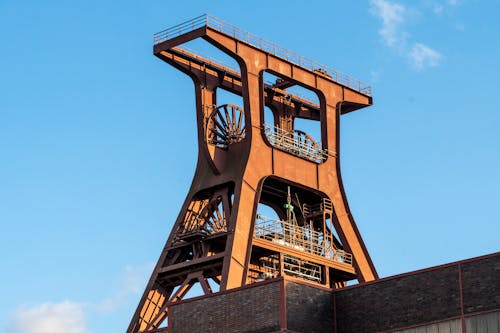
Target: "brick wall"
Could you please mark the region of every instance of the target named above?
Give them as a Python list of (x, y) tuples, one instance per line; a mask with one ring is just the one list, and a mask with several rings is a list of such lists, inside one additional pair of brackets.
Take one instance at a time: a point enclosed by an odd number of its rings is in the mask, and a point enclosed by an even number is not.
[(355, 333), (388, 331), (461, 317), (462, 313), (461, 301), (463, 304), (463, 314), (467, 315), (500, 309), (500, 254), (490, 256), (442, 266), (410, 273), (340, 290), (334, 292), (335, 318), (338, 333)]
[(500, 308), (500, 256), (493, 257), (461, 264), (461, 266), (464, 307), (464, 313), (468, 314), (480, 311), (487, 311)]
[[(411, 333), (414, 326), (421, 331), (433, 332), (434, 328), (451, 328), (463, 323), (472, 327), (488, 327), (495, 324), (494, 320), (500, 319), (493, 311), (500, 310), (500, 253), (492, 255), (396, 276), (369, 283), (337, 290), (333, 292), (302, 283), (298, 283), (287, 280), (272, 280), (234, 290), (177, 303), (170, 308), (169, 321), (172, 333), (261, 333), (280, 332), (281, 326), (286, 326), (287, 332), (308, 333), (365, 333), (402, 331)], [(285, 321), (282, 315), (282, 308), (286, 309)]]
[(460, 315), (460, 306), (458, 272), (457, 267), (450, 267), (440, 270), (436, 270), (389, 280), (335, 293), (335, 303), (337, 323), (337, 332), (374, 332), (398, 328)]
[(264, 283), (230, 292), (223, 293), (210, 297), (184, 301), (170, 307), (169, 322), (173, 333), (261, 333), (279, 331), (280, 327), (280, 287), (281, 281), (276, 281), (269, 283)]
[(317, 288), (312, 286), (295, 283), (287, 281), (285, 286), (286, 296), (287, 328), (292, 331), (301, 332), (314, 333), (333, 332), (333, 296), (331, 291)]

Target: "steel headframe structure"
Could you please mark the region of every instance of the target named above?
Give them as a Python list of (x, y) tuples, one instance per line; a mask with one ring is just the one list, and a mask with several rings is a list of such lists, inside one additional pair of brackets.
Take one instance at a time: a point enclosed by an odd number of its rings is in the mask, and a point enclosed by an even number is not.
[[(326, 288), (343, 287), (348, 280), (369, 281), (379, 278), (350, 212), (342, 183), (338, 156), (340, 115), (372, 105), (371, 88), (359, 81), (323, 66), (211, 16), (204, 15), (155, 34), (154, 55), (187, 75), (193, 80), (195, 88), (199, 151), (196, 172), (189, 192), (126, 333), (153, 332), (168, 332), (168, 306), (182, 299), (194, 284), (199, 284), (205, 294), (239, 287), (274, 277), (303, 281)], [(234, 69), (179, 46), (196, 38), (201, 38), (237, 61), (241, 69)], [(318, 121), (321, 129), (321, 144), (307, 133), (293, 129), (296, 118)], [(243, 105), (218, 104), (217, 88), (242, 96)], [(319, 104), (286, 91), (293, 86), (299, 86), (318, 94)], [(266, 218), (256, 211), (260, 203), (274, 210), (279, 218)], [(272, 109), (275, 124), (269, 125), (264, 123), (264, 107)], [(272, 83), (264, 82), (264, 72), (278, 78)]]

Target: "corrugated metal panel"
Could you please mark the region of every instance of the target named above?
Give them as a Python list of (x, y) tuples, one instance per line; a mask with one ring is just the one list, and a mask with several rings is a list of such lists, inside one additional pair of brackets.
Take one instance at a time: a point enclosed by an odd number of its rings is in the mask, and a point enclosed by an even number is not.
[(439, 333), (438, 326), (437, 324), (434, 324), (427, 326), (427, 333)]
[(452, 330), (456, 327), (452, 327), (452, 323), (457, 322), (457, 320), (453, 321), (441, 323), (438, 324), (438, 332), (441, 333), (455, 333), (456, 331)]
[[(465, 322), (466, 326), (466, 333), (500, 333), (500, 312), (495, 312), (466, 318)], [(393, 333), (462, 333), (461, 320), (457, 319), (455, 320), (447, 321), (429, 325), (422, 326), (415, 328), (397, 331)]]
[(457, 333), (455, 332), (461, 333), (462, 331), (462, 327), (461, 320), (455, 320), (450, 322), (450, 333)]
[[(461, 323), (459, 319), (455, 319), (457, 320), (452, 320), (429, 325), (422, 326), (415, 328), (393, 332), (396, 333), (462, 333), (461, 328)], [(483, 333), (489, 333), (488, 331)]]
[(490, 313), (466, 318), (466, 333), (500, 333), (500, 312), (494, 312)]

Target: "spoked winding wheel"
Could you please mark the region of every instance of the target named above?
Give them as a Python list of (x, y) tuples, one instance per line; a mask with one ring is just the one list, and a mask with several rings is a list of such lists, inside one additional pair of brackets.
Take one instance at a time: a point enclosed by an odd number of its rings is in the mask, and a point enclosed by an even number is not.
[(208, 143), (223, 149), (227, 149), (232, 144), (242, 141), (245, 137), (245, 128), (244, 111), (238, 106), (230, 104), (224, 104), (214, 109), (208, 119), (206, 127), (207, 139)]
[(204, 222), (202, 227), (204, 231), (209, 234), (213, 234), (226, 231), (226, 218), (224, 209), (221, 197), (216, 197), (209, 202), (205, 208), (201, 211), (200, 215)]

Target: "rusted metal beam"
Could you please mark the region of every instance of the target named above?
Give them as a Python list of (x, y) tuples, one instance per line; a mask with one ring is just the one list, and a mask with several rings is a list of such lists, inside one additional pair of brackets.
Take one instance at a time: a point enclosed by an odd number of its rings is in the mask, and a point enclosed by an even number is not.
[[(225, 66), (203, 58), (181, 48), (174, 48), (176, 49), (164, 50), (155, 55), (162, 60), (183, 71), (195, 72), (204, 79), (206, 85), (208, 80), (213, 81), (220, 80), (220, 88), (224, 89), (232, 93), (242, 96), (242, 89), (241, 74), (237, 71), (230, 69)], [(286, 103), (298, 108), (295, 116), (306, 119), (319, 120), (319, 112), (320, 106), (310, 101), (296, 95), (287, 93), (268, 84), (264, 84), (264, 94), (266, 101), (266, 105)]]
[[(207, 279), (212, 279), (221, 291), (241, 287), (249, 281), (256, 281), (255, 275), (261, 268), (259, 261), (271, 258), (277, 262), (279, 275), (291, 279), (307, 278), (307, 270), (315, 271), (308, 276), (318, 285), (328, 288), (335, 288), (355, 277), (360, 281), (368, 281), (379, 278), (349, 209), (342, 182), (338, 156), (340, 115), (372, 105), (371, 88), (359, 81), (249, 34), (242, 35), (241, 30), (206, 14), (155, 34), (154, 55), (189, 76), (193, 81), (195, 90), (198, 143), (198, 162), (191, 187), (129, 327), (126, 333), (155, 332), (168, 317), (168, 305), (183, 298), (195, 283), (200, 283), (204, 293), (214, 293)], [(331, 237), (334, 227), (341, 241), (335, 240), (336, 249), (352, 253), (353, 265), (332, 260), (324, 256), (264, 239), (253, 237), (258, 203), (268, 203), (282, 219), (298, 218), (300, 227), (310, 229), (317, 239)], [(309, 221), (304, 214), (291, 215), (290, 208), (283, 208), (280, 199), (292, 186), (302, 201), (311, 205), (326, 198), (333, 208), (326, 214), (309, 215)], [(180, 45), (197, 38), (202, 38), (235, 60), (241, 68), (235, 69), (180, 47)], [(314, 120), (320, 124), (321, 140), (315, 140), (305, 132), (297, 134), (293, 121), (298, 118)], [(219, 105), (216, 90), (224, 89), (242, 97), (243, 105)], [(319, 104), (285, 91), (293, 85), (298, 85), (318, 95)], [(266, 128), (263, 115), (265, 105), (272, 110), (278, 134), (273, 137)], [(262, 82), (265, 71), (279, 78), (277, 83)], [(312, 158), (303, 152), (321, 152), (320, 158)], [(298, 199), (289, 199), (287, 205), (297, 205)], [(307, 232), (302, 232), (301, 237), (307, 237)]]

